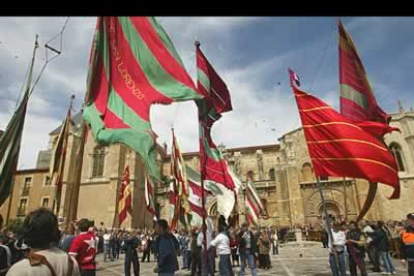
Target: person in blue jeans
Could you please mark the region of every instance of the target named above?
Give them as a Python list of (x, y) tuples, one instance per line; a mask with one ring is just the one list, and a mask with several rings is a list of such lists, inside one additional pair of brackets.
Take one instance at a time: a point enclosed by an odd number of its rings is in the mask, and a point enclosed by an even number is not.
[(230, 240), (225, 225), (219, 225), (218, 229), (220, 233), (211, 241), (211, 244), (212, 248), (215, 248), (219, 257), (219, 268), (220, 276), (234, 276), (230, 259), (231, 252), (230, 245)]
[(241, 229), (238, 235), (239, 252), (240, 256), (241, 265), (240, 269), (239, 276), (244, 276), (245, 273), (246, 261), (251, 271), (251, 276), (257, 276), (257, 270), (255, 262), (255, 257), (257, 249), (257, 241), (255, 238), (253, 233), (249, 230), (249, 226), (247, 222), (244, 222), (241, 227)]
[(124, 263), (124, 272), (125, 276), (130, 276), (131, 274), (131, 263), (133, 267), (134, 276), (139, 276), (140, 274), (140, 266), (138, 256), (138, 251), (137, 249), (139, 245), (139, 240), (137, 237), (137, 233), (138, 232), (134, 231), (130, 235), (125, 238), (124, 243), (125, 256)]
[(190, 267), (189, 260), (189, 253), (190, 253), (188, 249), (189, 245), (188, 233), (184, 230), (182, 230), (181, 234), (179, 239), (182, 256), (182, 261), (183, 265), (182, 269), (187, 269)]
[[(332, 276), (346, 276), (345, 254), (346, 236), (344, 231), (340, 230), (340, 224), (336, 222), (333, 223), (332, 232), (333, 244), (329, 239), (329, 261), (331, 269)], [(338, 262), (335, 261), (337, 257)]]

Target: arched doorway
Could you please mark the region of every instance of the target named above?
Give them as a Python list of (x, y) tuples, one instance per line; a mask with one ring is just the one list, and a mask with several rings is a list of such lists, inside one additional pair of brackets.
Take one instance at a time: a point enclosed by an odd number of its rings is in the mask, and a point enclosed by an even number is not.
[(210, 201), (207, 207), (207, 216), (211, 219), (213, 223), (213, 227), (215, 228), (217, 224), (218, 218), (217, 205), (217, 201), (216, 199), (212, 199), (214, 200)]
[[(340, 211), (339, 206), (332, 202), (326, 202), (326, 207), (328, 215), (329, 216), (330, 216), (333, 221), (339, 221), (340, 219)], [(323, 208), (323, 204), (320, 204), (319, 209), (319, 214), (322, 218), (323, 217), (325, 216)]]

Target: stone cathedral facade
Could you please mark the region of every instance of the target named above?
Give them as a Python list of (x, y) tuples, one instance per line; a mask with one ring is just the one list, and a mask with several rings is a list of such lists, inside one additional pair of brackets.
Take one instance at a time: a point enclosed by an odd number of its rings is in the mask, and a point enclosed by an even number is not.
[[(322, 206), (302, 129), (299, 128), (285, 134), (271, 145), (257, 145), (239, 148), (222, 148), (229, 166), (244, 183), (248, 177), (252, 179), (267, 209), (269, 216), (268, 220), (261, 220), (260, 225), (269, 225), (288, 226), (319, 223), (322, 212)], [(112, 226), (117, 208), (115, 204), (118, 184), (121, 180), (123, 169), (128, 164), (130, 168), (131, 180), (133, 184), (133, 213), (122, 226), (127, 228), (152, 226), (152, 218), (145, 208), (143, 164), (136, 153), (122, 145), (113, 145), (105, 147), (98, 146), (89, 132), (85, 148), (77, 218), (87, 217), (95, 221), (95, 225)], [(377, 196), (366, 218), (378, 220), (400, 220), (405, 218), (406, 213), (414, 211), (413, 199), (414, 195), (414, 112), (404, 110), (400, 105), (399, 112), (392, 115), (391, 125), (398, 127), (401, 131), (386, 135), (385, 141), (398, 162), (401, 190), (401, 198), (397, 200), (387, 200), (393, 189), (380, 184)], [(48, 171), (52, 146), (59, 132), (58, 128), (51, 132), (49, 149), (40, 152), (36, 168), (18, 171), (15, 177), (12, 201), (8, 200), (0, 209), (2, 217), (21, 218), (30, 211), (40, 206), (51, 207), (54, 195), (54, 187), (50, 186)], [(322, 180), (323, 190), (329, 213), (337, 218), (355, 219), (362, 207), (368, 190), (368, 182), (358, 179), (329, 178)], [(60, 216), (63, 221), (67, 213), (67, 207), (70, 202), (71, 186), (73, 179), (74, 160), (76, 144), (79, 140), (79, 129), (80, 115), (73, 117), (64, 177), (64, 184)], [(161, 217), (168, 218), (168, 187), (158, 186), (156, 193), (157, 208)], [(169, 174), (170, 162), (169, 148), (157, 145), (157, 160), (164, 176)], [(199, 159), (198, 152), (183, 153), (185, 162), (199, 172)], [(241, 221), (245, 219), (244, 190), (239, 192), (238, 211)], [(217, 216), (216, 203), (213, 199), (207, 206), (208, 214), (213, 217)]]

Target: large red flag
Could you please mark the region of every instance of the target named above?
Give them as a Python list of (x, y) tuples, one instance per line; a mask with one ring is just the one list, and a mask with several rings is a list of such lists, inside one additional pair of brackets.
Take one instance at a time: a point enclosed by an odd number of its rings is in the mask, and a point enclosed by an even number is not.
[(298, 89), (291, 79), (291, 85), (294, 92), (307, 143), (308, 148), (316, 176), (328, 176), (362, 178), (374, 182), (378, 182), (386, 184), (394, 188), (394, 192), (390, 198), (398, 198), (400, 191), (399, 186), (397, 165), (394, 158), (386, 146), (352, 120), (337, 112), (324, 102), (313, 96), (305, 92)]

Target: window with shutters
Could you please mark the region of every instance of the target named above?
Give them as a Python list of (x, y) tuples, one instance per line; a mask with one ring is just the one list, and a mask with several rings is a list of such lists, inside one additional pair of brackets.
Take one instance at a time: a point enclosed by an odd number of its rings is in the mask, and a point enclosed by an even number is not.
[(398, 143), (394, 142), (392, 142), (389, 147), (396, 161), (398, 168), (399, 171), (405, 171), (404, 161), (403, 154), (401, 147)]
[(99, 147), (95, 148), (92, 154), (93, 163), (92, 168), (92, 178), (101, 177), (104, 175), (105, 155), (106, 155), (105, 148), (103, 147)]
[(26, 215), (26, 211), (28, 200), (27, 198), (21, 198), (19, 204), (19, 206), (17, 212), (17, 216), (24, 216)]
[(21, 193), (22, 196), (28, 196), (30, 192), (30, 189), (32, 181), (32, 177), (25, 177), (24, 180), (24, 182)]

